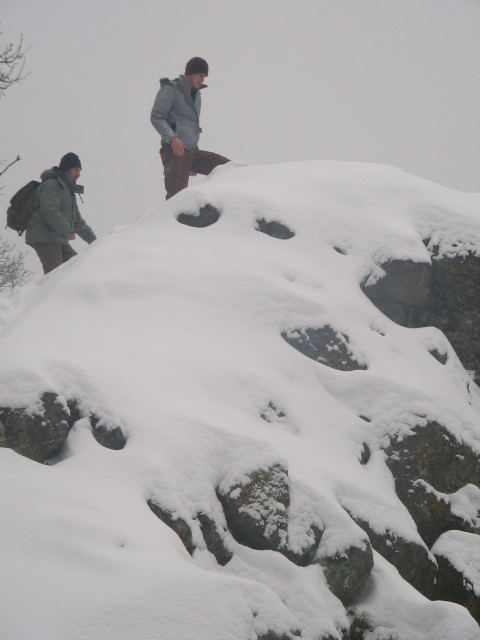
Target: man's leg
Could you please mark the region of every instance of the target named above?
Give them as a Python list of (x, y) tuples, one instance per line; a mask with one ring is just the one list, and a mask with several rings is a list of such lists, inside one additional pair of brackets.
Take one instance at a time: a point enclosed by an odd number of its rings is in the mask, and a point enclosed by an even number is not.
[(193, 163), (191, 167), (191, 171), (205, 175), (209, 175), (213, 169), (217, 166), (228, 163), (230, 160), (218, 154), (211, 152), (198, 150), (193, 153), (195, 154)]
[(60, 243), (53, 243), (46, 242), (42, 243), (28, 243), (36, 252), (41, 262), (45, 275), (77, 254), (69, 244), (65, 245), (61, 245)]
[(66, 245), (61, 245), (62, 257), (63, 263), (67, 262), (69, 260), (78, 254), (77, 253), (71, 246), (68, 242)]
[(193, 156), (194, 152), (190, 151), (186, 151), (183, 157), (179, 157), (174, 155), (170, 145), (161, 145), (160, 153), (164, 168), (166, 196), (167, 200), (180, 191), (188, 186), (189, 175), (192, 168)]

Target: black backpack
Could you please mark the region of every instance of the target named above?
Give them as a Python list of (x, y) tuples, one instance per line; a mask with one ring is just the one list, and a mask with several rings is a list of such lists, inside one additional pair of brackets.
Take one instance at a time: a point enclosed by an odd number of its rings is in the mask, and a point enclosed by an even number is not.
[(19, 236), (23, 234), (33, 213), (33, 208), (35, 195), (40, 182), (32, 180), (21, 188), (10, 200), (10, 205), (7, 210), (7, 222), (6, 226), (18, 232)]

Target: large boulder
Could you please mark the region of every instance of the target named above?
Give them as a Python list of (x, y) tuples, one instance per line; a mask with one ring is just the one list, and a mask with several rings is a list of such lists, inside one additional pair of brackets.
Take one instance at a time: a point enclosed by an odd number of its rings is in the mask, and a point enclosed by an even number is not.
[(23, 408), (0, 407), (0, 446), (10, 448), (20, 454), (38, 462), (42, 462), (59, 450), (67, 438), (70, 428), (70, 414), (67, 406), (61, 401), (56, 393), (46, 392), (41, 396), (38, 409), (30, 412)]
[(475, 619), (480, 623), (480, 536), (458, 531), (451, 531), (442, 535), (431, 551), (435, 554), (438, 565), (438, 580), (435, 595), (435, 599), (447, 600), (458, 603), (466, 607)]
[(420, 326), (430, 293), (431, 267), (430, 262), (415, 262), (411, 260), (391, 260), (380, 265), (384, 275), (380, 278), (373, 280), (370, 276), (363, 281), (361, 288), (374, 304), (386, 315), (397, 323), (407, 327)]
[(362, 284), (362, 290), (383, 313), (396, 322), (407, 327), (435, 326), (445, 334), (466, 369), (474, 371), (480, 370), (480, 257), (471, 253), (442, 256), (438, 256), (438, 247), (432, 246), (429, 240), (425, 240), (432, 257), (431, 263), (396, 260), (392, 260), (380, 265), (385, 275), (381, 278), (374, 281), (369, 276)]
[(217, 490), (217, 494), (222, 504), (229, 529), (236, 540), (240, 543), (255, 549), (269, 549), (278, 550), (287, 548), (288, 533), (287, 509), (290, 503), (289, 485), (287, 469), (280, 463), (256, 471), (230, 484), (225, 482), (221, 483)]
[(409, 511), (416, 523), (420, 534), (427, 545), (431, 546), (441, 534), (451, 529), (457, 529), (474, 532), (479, 531), (472, 522), (454, 513), (449, 495), (470, 484), (480, 486), (480, 458), (469, 446), (461, 442), (443, 426), (435, 422), (428, 422), (423, 426), (414, 427), (409, 435), (395, 435), (390, 438), (390, 444), (385, 450), (387, 455), (386, 462), (394, 477), (396, 492)]
[(406, 539), (392, 530), (388, 529), (381, 533), (377, 531), (365, 520), (352, 516), (355, 521), (368, 535), (372, 548), (397, 568), (400, 575), (425, 596), (430, 598), (433, 594), (437, 570), (435, 562), (425, 545)]
[(373, 553), (369, 541), (365, 538), (357, 544), (351, 544), (342, 549), (338, 549), (334, 553), (322, 556), (318, 560), (319, 564), (323, 567), (326, 580), (329, 588), (335, 596), (339, 598), (344, 605), (350, 604), (363, 585), (370, 575), (373, 567)]
[(299, 566), (305, 566), (313, 562), (323, 534), (323, 525), (305, 496), (295, 504), (291, 504), (291, 497), (288, 472), (282, 463), (278, 463), (257, 470), (233, 481), (224, 480), (217, 489), (217, 494), (222, 504), (228, 527), (233, 536), (240, 544), (262, 550), (269, 549), (277, 551)]

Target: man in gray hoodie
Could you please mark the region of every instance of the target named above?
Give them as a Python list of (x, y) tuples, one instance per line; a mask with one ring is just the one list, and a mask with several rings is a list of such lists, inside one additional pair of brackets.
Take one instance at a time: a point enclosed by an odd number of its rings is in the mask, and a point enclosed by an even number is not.
[(83, 187), (76, 184), (82, 168), (79, 157), (74, 153), (67, 153), (62, 158), (58, 167), (54, 167), (45, 171), (41, 174), (41, 183), (37, 190), (34, 201), (33, 212), (26, 229), (25, 240), (28, 245), (34, 248), (41, 261), (45, 275), (77, 254), (69, 243), (77, 234), (90, 245), (96, 238), (95, 234), (82, 217), (78, 208), (75, 193), (83, 194)]
[(184, 74), (173, 80), (162, 78), (160, 82), (161, 87), (156, 97), (151, 114), (151, 122), (161, 136), (161, 148), (160, 153), (164, 168), (166, 195), (167, 200), (188, 185), (189, 176), (198, 174), (207, 175), (217, 166), (229, 162), (227, 158), (214, 153), (200, 150), (198, 144), (201, 131), (199, 120), (201, 105), (200, 89), (205, 88), (204, 80), (208, 73), (208, 64), (203, 58), (195, 57), (188, 61)]

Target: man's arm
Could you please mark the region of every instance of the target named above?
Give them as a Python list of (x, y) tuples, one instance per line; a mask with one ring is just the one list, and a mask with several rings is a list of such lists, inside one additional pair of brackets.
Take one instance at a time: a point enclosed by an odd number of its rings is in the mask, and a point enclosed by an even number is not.
[(161, 136), (165, 140), (169, 143), (177, 136), (169, 124), (167, 119), (174, 100), (175, 90), (170, 84), (161, 87), (161, 88), (157, 94), (151, 113), (151, 122), (154, 127)]
[(90, 244), (96, 239), (96, 235), (91, 228), (85, 221), (82, 217), (78, 208), (78, 207), (75, 201), (74, 227), (73, 228), (74, 232), (78, 234), (84, 241)]

